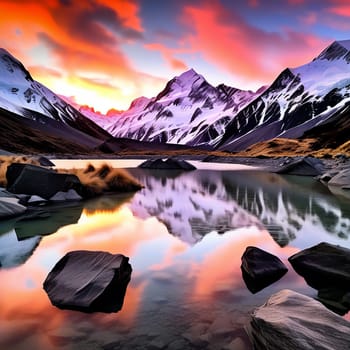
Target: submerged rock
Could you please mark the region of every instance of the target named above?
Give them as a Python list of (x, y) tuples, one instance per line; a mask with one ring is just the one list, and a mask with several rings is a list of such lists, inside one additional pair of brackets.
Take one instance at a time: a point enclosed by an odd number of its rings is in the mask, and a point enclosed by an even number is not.
[(57, 192), (61, 191), (65, 192), (70, 189), (79, 188), (81, 185), (80, 181), (77, 176), (69, 174), (61, 174), (52, 170), (29, 164), (13, 163), (7, 169), (6, 177), (7, 179), (7, 187), (8, 191), (18, 194), (22, 194), (37, 195), (45, 199), (49, 199), (54, 196)]
[(250, 246), (245, 249), (245, 251), (241, 258), (242, 262), (241, 266), (242, 276), (245, 282), (247, 287), (252, 293), (256, 293), (261, 290), (280, 279), (284, 275), (287, 273), (288, 269), (279, 258), (259, 248)]
[(323, 242), (317, 245), (299, 252), (290, 257), (289, 260), (295, 271), (304, 278), (307, 284), (319, 291), (318, 297), (326, 305), (333, 310), (341, 314), (345, 314), (350, 308), (350, 249)]
[(173, 159), (174, 158), (169, 158), (165, 160), (161, 159), (151, 159), (144, 162), (139, 165), (140, 168), (161, 169), (169, 169), (188, 170), (194, 170), (197, 168), (191, 164), (190, 163), (183, 160)]
[(330, 311), (319, 302), (309, 297), (290, 290), (283, 290), (271, 296), (265, 304), (254, 311), (252, 317), (248, 331), (255, 350), (321, 350), (348, 350), (350, 342), (350, 323), (338, 315)]
[(132, 268), (128, 262), (129, 258), (119, 254), (111, 254), (106, 252), (96, 251), (73, 251), (66, 254), (54, 267), (48, 275), (44, 282), (43, 286), (49, 297), (52, 304), (60, 308), (65, 309), (77, 310), (87, 312), (118, 312), (122, 307), (127, 286), (130, 280)]

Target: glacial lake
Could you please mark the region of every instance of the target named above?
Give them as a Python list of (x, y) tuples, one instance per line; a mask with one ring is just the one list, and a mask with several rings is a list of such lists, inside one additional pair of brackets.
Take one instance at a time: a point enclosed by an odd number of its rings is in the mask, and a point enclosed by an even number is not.
[[(132, 168), (141, 161), (117, 161), (114, 165), (124, 167), (146, 187), (133, 194), (105, 196), (91, 200), (53, 208), (49, 217), (24, 221), (8, 220), (0, 222), (0, 349), (60, 349), (64, 350), (79, 349), (137, 349), (224, 349), (234, 344), (241, 349), (252, 349), (245, 330), (252, 310), (265, 303), (270, 295), (282, 289), (290, 289), (313, 297), (317, 297), (317, 291), (307, 286), (303, 278), (296, 274), (286, 259), (296, 252), (324, 241), (350, 248), (350, 198), (332, 194), (328, 188), (309, 177), (285, 176), (257, 171), (243, 166), (202, 164), (200, 170), (186, 172)], [(87, 313), (59, 309), (51, 304), (41, 285), (57, 261), (67, 253), (75, 250), (95, 250), (123, 254), (129, 257), (132, 271), (121, 311), (114, 313)], [(288, 273), (277, 282), (255, 294), (250, 293), (243, 280), (240, 267), (241, 257), (247, 246), (256, 246), (278, 256), (288, 267)], [(57, 167), (84, 166), (74, 159), (67, 162), (57, 161)], [(343, 316), (350, 321), (350, 313)]]

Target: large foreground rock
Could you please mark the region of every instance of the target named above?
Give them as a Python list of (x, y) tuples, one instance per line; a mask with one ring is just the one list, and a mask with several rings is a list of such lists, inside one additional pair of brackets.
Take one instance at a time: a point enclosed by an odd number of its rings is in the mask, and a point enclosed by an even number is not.
[(310, 286), (317, 289), (328, 286), (330, 284), (338, 286), (350, 286), (350, 249), (323, 242), (322, 243), (307, 249), (301, 251), (293, 255), (288, 259), (296, 272), (305, 278)]
[(347, 312), (350, 308), (350, 249), (324, 242), (310, 248), (303, 250), (289, 258), (291, 264), (297, 273), (303, 277), (309, 285), (319, 291), (318, 298), (328, 306), (338, 313), (343, 314)]
[(183, 160), (171, 159), (173, 158), (169, 158), (165, 160), (161, 159), (154, 159), (148, 160), (144, 162), (139, 165), (140, 168), (159, 169), (168, 169), (189, 170), (194, 170), (197, 168), (196, 167), (189, 163)]
[(61, 174), (49, 169), (38, 166), (28, 164), (14, 163), (8, 167), (6, 175), (7, 181), (7, 187), (8, 191), (18, 194), (22, 194), (37, 195), (45, 199), (49, 199), (54, 196), (57, 192), (61, 191), (66, 192), (71, 189), (78, 189), (82, 186), (77, 176), (70, 174)]
[(242, 263), (241, 266), (242, 276), (245, 282), (247, 287), (252, 293), (256, 293), (266, 287), (280, 279), (288, 270), (287, 268), (279, 258), (257, 247), (248, 246), (245, 251), (241, 258)]
[(94, 251), (73, 251), (66, 254), (54, 267), (48, 275), (43, 286), (49, 297), (53, 305), (63, 309), (69, 309), (87, 312), (116, 312), (120, 310), (122, 306), (128, 282), (130, 281), (132, 268), (128, 262), (129, 258), (119, 254), (114, 255), (106, 252)]
[(290, 290), (283, 290), (271, 296), (265, 304), (254, 311), (252, 315), (252, 319), (248, 331), (255, 350), (345, 350), (350, 349), (350, 323), (341, 317), (330, 311), (319, 302), (311, 298)]

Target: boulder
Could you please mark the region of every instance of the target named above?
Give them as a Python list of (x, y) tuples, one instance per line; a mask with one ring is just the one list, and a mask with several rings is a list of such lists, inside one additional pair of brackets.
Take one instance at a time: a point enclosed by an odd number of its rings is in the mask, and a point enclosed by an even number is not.
[(312, 287), (318, 289), (326, 287), (330, 284), (337, 286), (350, 286), (350, 249), (323, 242), (310, 248), (303, 250), (293, 255), (288, 259), (296, 272), (305, 278), (308, 284)]
[(18, 194), (22, 194), (37, 195), (45, 199), (49, 199), (54, 196), (57, 192), (61, 191), (65, 192), (71, 189), (76, 189), (81, 187), (81, 183), (77, 176), (70, 174), (64, 174), (58, 173), (50, 169), (42, 168), (43, 167), (28, 164), (14, 163), (8, 167), (6, 175), (7, 181), (7, 187), (8, 191)]
[(128, 262), (129, 258), (119, 254), (111, 254), (107, 252), (95, 251), (73, 251), (66, 254), (62, 259), (58, 261), (45, 280), (43, 285), (44, 289), (47, 293), (52, 304), (62, 309), (66, 309), (77, 310), (87, 312), (118, 312), (122, 307), (127, 285), (130, 280), (132, 268)]
[(316, 350), (348, 350), (350, 342), (350, 322), (330, 311), (319, 302), (309, 297), (290, 290), (283, 290), (273, 295), (272, 295), (264, 305), (254, 310), (250, 324), (247, 329), (255, 350)]
[(67, 201), (78, 201), (82, 200), (82, 197), (73, 189), (69, 189), (69, 190), (65, 192), (61, 191), (57, 192), (55, 195), (50, 198), (50, 201), (58, 202)]
[(39, 156), (37, 159), (37, 160), (41, 166), (50, 167), (54, 167), (55, 165), (54, 163), (47, 158), (43, 156)]
[(284, 275), (287, 273), (288, 269), (279, 258), (257, 247), (248, 246), (245, 251), (241, 258), (242, 263), (241, 266), (242, 276), (248, 289), (253, 293), (256, 293), (261, 290), (280, 279)]
[(151, 159), (144, 162), (139, 165), (140, 168), (159, 169), (166, 169), (189, 170), (194, 170), (197, 168), (191, 164), (190, 163), (183, 160), (173, 159), (174, 158), (169, 158), (167, 159)]
[(333, 186), (337, 186), (346, 187), (350, 185), (350, 169), (348, 168), (346, 168), (341, 170), (328, 181), (328, 185)]
[(10, 197), (0, 197), (0, 219), (19, 215), (25, 212), (27, 208), (19, 203), (19, 199), (18, 198)]
[(325, 169), (323, 162), (319, 159), (311, 157), (304, 157), (300, 158), (296, 158), (291, 160), (287, 159), (276, 172), (282, 174), (300, 175), (305, 176), (318, 176), (323, 174)]
[(350, 308), (350, 249), (323, 242), (317, 245), (299, 252), (290, 257), (289, 260), (295, 271), (304, 278), (308, 285), (318, 290), (318, 297), (324, 304), (336, 312), (344, 315)]

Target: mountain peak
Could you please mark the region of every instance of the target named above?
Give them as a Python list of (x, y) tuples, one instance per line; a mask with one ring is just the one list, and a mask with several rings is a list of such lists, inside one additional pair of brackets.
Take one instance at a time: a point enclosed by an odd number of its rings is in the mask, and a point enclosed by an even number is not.
[(337, 43), (349, 51), (350, 51), (350, 40), (343, 40), (339, 41), (334, 41)]
[(343, 59), (348, 62), (350, 62), (350, 40), (342, 40), (340, 41), (335, 41), (327, 47), (321, 52), (319, 56), (317, 56), (315, 60), (325, 60), (323, 59), (330, 61), (336, 60)]
[(199, 79), (203, 81), (205, 80), (202, 75), (199, 74), (192, 68), (184, 72), (180, 75), (174, 78), (174, 82), (185, 84), (185, 85), (193, 83)]
[[(1, 65), (0, 70), (2, 77), (5, 77), (9, 72), (11, 75), (11, 79), (15, 78), (14, 77), (13, 74), (17, 75), (20, 80), (23, 76), (27, 81), (33, 81), (33, 79), (30, 74), (28, 70), (25, 68), (23, 64), (4, 48), (0, 48), (0, 57)], [(2, 67), (2, 72), (1, 70)]]

